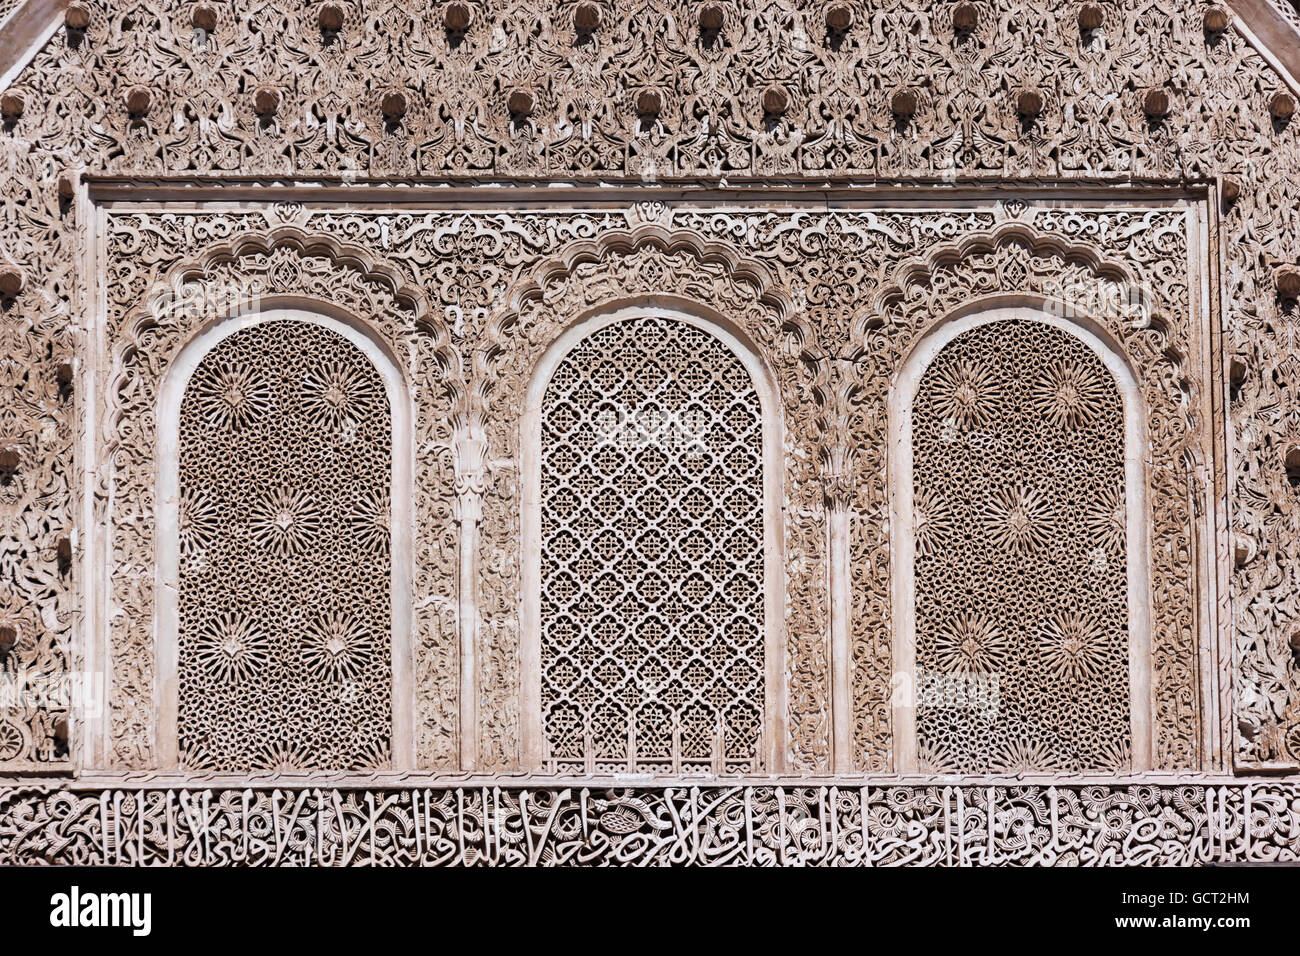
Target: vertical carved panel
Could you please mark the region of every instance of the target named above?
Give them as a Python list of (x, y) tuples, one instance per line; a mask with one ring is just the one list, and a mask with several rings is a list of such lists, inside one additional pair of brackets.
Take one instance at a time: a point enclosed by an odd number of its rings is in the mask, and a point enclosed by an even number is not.
[[(800, 345), (814, 336), (778, 289), (771, 285), (772, 275), (764, 263), (739, 259), (733, 246), (717, 241), (701, 251), (702, 235), (692, 230), (665, 237), (660, 225), (639, 225), (631, 233), (606, 225), (597, 242), (580, 241), (551, 245), (555, 257), (537, 260), (520, 280), (499, 320), (492, 366), (484, 377), (485, 423), (491, 447), (492, 475), (484, 496), (483, 554), (497, 556), (481, 577), (481, 607), (493, 613), (497, 654), (508, 660), (521, 599), (512, 563), (519, 539), (517, 475), (519, 416), (535, 364), (543, 353), (574, 321), (637, 298), (668, 296), (683, 302), (701, 303), (739, 328), (773, 372), (781, 404), (785, 445), (784, 492), (785, 613), (778, 642), (785, 642), (786, 712), (776, 719), (786, 727), (772, 748), (793, 768), (824, 768), (829, 755), (829, 693), (825, 619), (825, 531), (822, 488), (816, 474), (817, 419), (799, 411), (817, 406), (808, 365), (799, 361)], [(482, 694), (494, 711), (507, 711), (518, 698), (517, 686), (496, 679)], [(630, 211), (634, 222), (646, 213), (665, 218), (669, 211), (658, 204), (645, 204)], [(587, 228), (582, 216), (560, 215), (566, 231), (574, 219)], [(511, 219), (532, 229), (537, 221)]]
[(73, 382), (78, 367), (78, 337), (68, 322), (68, 299), (74, 294), (78, 236), (51, 185), (56, 158), (25, 143), (6, 140), (0, 122), (0, 581), (0, 732), (0, 767), (47, 770), (69, 763), (69, 724), (76, 697), (73, 635), (80, 610), (76, 597), (78, 542), (74, 519), (78, 493), (72, 458), (77, 436)]
[(188, 385), (180, 417), (179, 748), (184, 769), (377, 769), (391, 762), (392, 709), (390, 488), (392, 479), (392, 416), (382, 378), (366, 355), (336, 332), (304, 321), (272, 321), (236, 332), (203, 356)]
[[(113, 765), (127, 770), (148, 767), (155, 763), (154, 708), (156, 676), (153, 582), (158, 543), (155, 502), (158, 392), (163, 376), (191, 336), (222, 314), (256, 309), (268, 299), (307, 300), (360, 318), (389, 355), (400, 358), (404, 379), (426, 385), (415, 391), (413, 478), (415, 493), (411, 548), (415, 566), (411, 598), (415, 709), (415, 760), (418, 767), (455, 767), (457, 692), (453, 479), (448, 444), (452, 393), (447, 378), (456, 365), (448, 350), (445, 330), (426, 313), (422, 298), (388, 267), (357, 246), (341, 251), (329, 240), (305, 249), (299, 232), (290, 228), (279, 240), (248, 231), (247, 220), (237, 216), (240, 252), (224, 245), (188, 252), (179, 222), (132, 214), (115, 223), (110, 243), (108, 347), (120, 366), (103, 377), (110, 400), (104, 419), (114, 493), (107, 517), (111, 540), (110, 599), (120, 611), (109, 621), (111, 666), (108, 700)], [(152, 274), (137, 268), (143, 255), (156, 264)]]
[[(907, 259), (881, 291), (867, 320), (860, 406), (855, 411), (855, 443), (865, 451), (855, 534), (855, 587), (861, 589), (853, 639), (853, 692), (861, 713), (877, 718), (855, 726), (855, 755), (862, 766), (887, 747), (892, 733), (876, 692), (895, 653), (888, 647), (889, 581), (876, 571), (881, 542), (888, 543), (890, 530), (876, 518), (884, 504), (884, 489), (870, 450), (887, 447), (887, 391), (872, 382), (887, 381), (900, 369), (911, 347), (939, 320), (980, 297), (1013, 294), (1057, 308), (1081, 309), (1086, 318), (1102, 323), (1137, 375), (1147, 418), (1145, 438), (1149, 454), (1147, 497), (1151, 615), (1152, 765), (1163, 770), (1196, 767), (1204, 750), (1198, 653), (1206, 634), (1199, 607), (1188, 596), (1197, 593), (1196, 566), (1201, 505), (1196, 478), (1188, 463), (1206, 453), (1193, 385), (1207, 354), (1193, 327), (1186, 283), (1185, 219), (1154, 211), (1142, 214), (1147, 228), (1119, 232), (1105, 222), (1097, 230), (1128, 255), (1107, 258), (1086, 243), (1065, 249), (1058, 238), (1036, 238), (1014, 219), (983, 237), (967, 236), (959, 253), (947, 244), (936, 244), (923, 256)], [(1088, 234), (1094, 227), (1045, 210), (1032, 213), (1036, 228), (1047, 228), (1051, 236)], [(1127, 271), (1135, 266), (1151, 274), (1146, 280)]]
[(963, 333), (943, 348), (924, 372), (913, 408), (913, 512), (918, 744), (922, 769), (941, 772), (1094, 771), (1126, 769), (1131, 759), (1124, 409), (1115, 379), (1093, 350), (1066, 332), (1037, 321), (1011, 320), (988, 323)]
[(635, 766), (667, 773), (682, 765), (714, 765), (715, 753), (728, 768), (757, 769), (764, 707), (764, 572), (762, 416), (753, 383), (741, 360), (713, 335), (679, 320), (646, 316), (610, 324), (578, 344), (554, 371), (542, 405), (542, 728), (550, 755), (560, 767), (582, 768), (588, 758), (605, 771)]

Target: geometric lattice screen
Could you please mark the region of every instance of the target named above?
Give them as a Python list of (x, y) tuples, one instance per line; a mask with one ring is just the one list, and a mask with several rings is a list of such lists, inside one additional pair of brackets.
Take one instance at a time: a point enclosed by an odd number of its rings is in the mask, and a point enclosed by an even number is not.
[(203, 358), (188, 384), (181, 408), (180, 443), (179, 748), (182, 768), (215, 770), (300, 769), (362, 770), (391, 764), (391, 589), (389, 499), (392, 477), (391, 416), (383, 380), (361, 350), (337, 333), (308, 322), (268, 321), (225, 338)]
[(646, 316), (605, 326), (574, 347), (556, 369), (545, 394), (542, 413), (541, 698), (546, 755), (558, 768), (671, 772), (676, 768), (719, 763), (732, 770), (758, 768), (764, 706), (764, 568), (762, 418), (757, 393), (744, 365), (722, 341), (694, 325), (664, 316)]
[(1125, 420), (1121, 395), (1112, 375), (1094, 351), (1074, 336), (1042, 322), (1015, 320), (985, 324), (959, 335), (940, 352), (923, 374), (913, 409), (914, 565), (918, 745), (921, 770), (950, 772), (1103, 771), (1130, 767), (1130, 694), (1125, 489)]

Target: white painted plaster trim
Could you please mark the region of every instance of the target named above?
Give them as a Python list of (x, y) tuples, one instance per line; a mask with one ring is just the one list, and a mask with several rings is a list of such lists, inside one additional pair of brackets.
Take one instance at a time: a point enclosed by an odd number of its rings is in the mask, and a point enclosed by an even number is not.
[(15, 9), (0, 24), (0, 90), (4, 90), (14, 83), (63, 23), (63, 11), (67, 5), (67, 0), (28, 0)]

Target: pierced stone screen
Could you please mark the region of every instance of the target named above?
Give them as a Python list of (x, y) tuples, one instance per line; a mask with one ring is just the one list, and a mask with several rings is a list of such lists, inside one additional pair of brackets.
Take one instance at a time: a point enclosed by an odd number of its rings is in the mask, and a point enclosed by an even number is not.
[(179, 741), (181, 765), (188, 769), (367, 769), (389, 765), (391, 725), (391, 615), (389, 505), (392, 469), (391, 417), (382, 377), (359, 349), (335, 332), (306, 322), (269, 321), (230, 335), (203, 358), (186, 389), (180, 423)]
[(542, 719), (549, 756), (558, 767), (671, 771), (676, 767), (719, 763), (739, 770), (757, 767), (764, 706), (762, 421), (757, 393), (744, 365), (720, 339), (688, 323), (663, 317), (645, 317), (606, 326), (579, 343), (558, 366), (544, 396), (542, 431)]
[(913, 413), (917, 723), (921, 769), (952, 772), (1083, 771), (1127, 768), (1130, 762), (1130, 721), (1125, 486), (1125, 419), (1120, 391), (1099, 356), (1079, 339), (1045, 323), (1018, 320), (990, 323), (961, 334), (943, 349), (923, 374)]

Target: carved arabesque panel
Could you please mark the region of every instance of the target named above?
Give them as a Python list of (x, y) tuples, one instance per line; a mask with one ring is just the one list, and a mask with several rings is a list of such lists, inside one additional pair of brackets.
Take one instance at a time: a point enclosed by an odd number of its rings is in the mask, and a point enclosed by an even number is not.
[(957, 335), (925, 368), (912, 409), (912, 454), (917, 733), (921, 769), (929, 772), (1120, 771), (1131, 766), (1131, 745), (1124, 407), (1115, 379), (1093, 349), (1068, 333), (1041, 322), (1013, 319), (990, 322)]
[[(90, 23), (82, 32), (58, 29), (13, 84), (24, 108), (0, 124), (1, 261), (17, 265), (26, 277), (22, 291), (3, 310), (6, 413), (0, 444), (16, 463), (5, 492), (5, 543), (0, 560), (13, 593), (0, 594), (0, 626), (16, 632), (5, 668), (60, 684), (73, 675), (69, 635), (82, 611), (75, 599), (78, 569), (85, 557), (72, 525), (80, 494), (102, 507), (107, 488), (76, 488), (74, 392), (67, 367), (91, 343), (74, 321), (82, 306), (77, 278), (87, 225), (74, 203), (59, 196), (64, 169), (138, 176), (418, 176), (654, 181), (673, 175), (713, 183), (750, 177), (823, 183), (830, 178), (1088, 180), (1116, 184), (1224, 176), (1236, 198), (1224, 203), (1219, 239), (1221, 302), (1232, 376), (1230, 487), (1238, 559), (1232, 575), (1236, 712), (1224, 704), (1224, 724), (1242, 766), (1300, 764), (1300, 671), (1292, 643), (1300, 619), (1300, 506), (1286, 478), (1286, 453), (1300, 442), (1300, 340), (1296, 315), (1279, 301), (1271, 270), (1300, 259), (1300, 123), (1273, 116), (1269, 107), (1286, 82), (1235, 26), (1207, 31), (1202, 17), (1214, 0), (1117, 0), (1103, 4), (1099, 30), (1080, 31), (1076, 7), (978, 0), (978, 24), (970, 31), (954, 31), (951, 3), (849, 0), (855, 25), (843, 35), (826, 30), (824, 5), (747, 0), (721, 3), (725, 21), (716, 33), (705, 35), (695, 0), (601, 0), (603, 28), (580, 42), (572, 23), (573, 4), (474, 0), (472, 25), (462, 36), (449, 36), (434, 7), (414, 0), (348, 0), (343, 30), (330, 35), (318, 23), (319, 5), (214, 0), (215, 30), (195, 29), (189, 0), (85, 1)], [(854, 287), (866, 293), (879, 281), (872, 258), (801, 264), (789, 257), (801, 232), (803, 250), (830, 246), (830, 228), (810, 219), (779, 226), (762, 216), (715, 217), (699, 212), (702, 230), (730, 230), (747, 255), (782, 263), (776, 270), (811, 323), (841, 323), (854, 311), (817, 290)], [(464, 307), (468, 316), (553, 238), (525, 226), (525, 237), (498, 223), (464, 237), (449, 222), (411, 258), (425, 265), (480, 241), (503, 257), (483, 257), (462, 271), (460, 282), (440, 274), (436, 305)], [(66, 760), (65, 706), (48, 701), (8, 715), (11, 739), (23, 738), (6, 766)], [(875, 659), (858, 732), (879, 755), (886, 723), (888, 638), (856, 634), (862, 654)], [(881, 537), (854, 540), (855, 562), (878, 568), (886, 555)], [(1146, 88), (1162, 88), (1170, 97), (1170, 115), (1148, 117), (1142, 103)], [(506, 102), (513, 91), (528, 94), (534, 109), (512, 120)], [(279, 97), (276, 113), (259, 115), (253, 100), (263, 88)], [(1104, 241), (1126, 251), (1147, 238), (1109, 230)], [(919, 250), (954, 223), (950, 218), (913, 236)], [(385, 118), (385, 93), (401, 92), (407, 110)], [(567, 219), (577, 237), (603, 217), (588, 213)], [(426, 543), (426, 558), (447, 559), (450, 539)], [(786, 109), (779, 114), (763, 109), (770, 89), (784, 94)], [(894, 94), (915, 95), (915, 112), (900, 116)], [(1042, 102), (1035, 116), (1018, 109), (1021, 91)], [(147, 90), (146, 109), (128, 109), (128, 93)], [(875, 622), (883, 612), (872, 593), (862, 618)], [(463, 263), (452, 255), (430, 269), (457, 272)], [(432, 715), (440, 728), (452, 721), (445, 702)]]
[(676, 318), (651, 315), (617, 321), (592, 333), (569, 352), (554, 371), (543, 398), (541, 449), (541, 702), (546, 765), (571, 770), (672, 772), (694, 767), (760, 770), (765, 712), (764, 531), (765, 497), (763, 483), (763, 416), (753, 382), (739, 357), (712, 333)]
[(336, 332), (302, 320), (264, 322), (226, 337), (202, 358), (188, 383), (179, 422), (179, 692), (177, 732), (182, 770), (376, 770), (391, 765), (393, 689), (390, 499), (393, 469), (393, 418), (382, 377), (366, 355)]
[[(830, 768), (832, 680), (827, 613), (827, 495), (852, 494), (848, 565), (852, 572), (850, 631), (853, 765), (878, 770), (890, 766), (893, 744), (889, 710), (892, 664), (889, 564), (886, 401), (892, 375), (930, 320), (982, 296), (1017, 293), (1098, 305), (1099, 314), (1143, 356), (1155, 405), (1153, 448), (1194, 447), (1202, 435), (1193, 404), (1181, 411), (1182, 389), (1201, 374), (1166, 357), (1171, 342), (1200, 355), (1188, 322), (1186, 211), (1069, 208), (1011, 202), (981, 209), (864, 211), (732, 209), (718, 212), (646, 202), (616, 212), (534, 211), (313, 210), (281, 203), (255, 213), (207, 209), (168, 214), (123, 210), (109, 214), (110, 329), (113, 337), (135, 304), (173, 286), (169, 275), (207, 276), (193, 286), (208, 295), (251, 287), (265, 300), (293, 288), (323, 302), (336, 295), (323, 260), (287, 286), (264, 287), (267, 262), (252, 258), (239, 268), (189, 265), (215, 259), (200, 249), (264, 248), (267, 224), (286, 238), (312, 236), (320, 247), (349, 242), (347, 260), (386, 262), (422, 279), (423, 290), (444, 314), (446, 333), (393, 336), (418, 395), (416, 509), (423, 523), (415, 541), (416, 607), (425, 649), (417, 653), (417, 686), (443, 689), (420, 694), (418, 722), (450, 767), (456, 763), (456, 577), (459, 514), (452, 448), (479, 428), (484, 438), (476, 562), (478, 767), (487, 770), (519, 766), (520, 475), (519, 416), (536, 361), (563, 331), (582, 317), (645, 298), (713, 310), (740, 329), (774, 370), (783, 412), (787, 767), (822, 771)], [(1187, 765), (1198, 751), (1194, 622), (1189, 612), (1163, 620), (1152, 672), (1156, 719)], [(1154, 597), (1173, 608), (1190, 579), (1192, 554), (1180, 538), (1157, 576)], [(1187, 528), (1189, 484), (1152, 499), (1162, 527)], [(336, 293), (345, 308), (382, 310), (343, 273)], [(1159, 321), (1148, 323), (1148, 310), (1115, 311), (1134, 289), (1154, 291)], [(150, 604), (117, 579), (133, 617)], [(1111, 250), (1132, 272), (1100, 266), (1099, 248)], [(894, 281), (907, 294), (873, 301)], [(121, 664), (150, 656), (131, 651)]]
[[(788, 731), (782, 747), (788, 764), (804, 770), (826, 765), (830, 744), (829, 672), (825, 641), (826, 535), (822, 491), (815, 474), (817, 422), (797, 411), (816, 407), (808, 366), (797, 361), (800, 344), (814, 337), (774, 289), (766, 267), (738, 258), (733, 248), (720, 243), (701, 244), (695, 235), (667, 232), (661, 224), (640, 222), (633, 231), (609, 230), (596, 241), (571, 242), (556, 259), (542, 262), (519, 280), (495, 326), (496, 355), (484, 382), (484, 416), (496, 474), (485, 497), (484, 556), (512, 548), (521, 531), (512, 514), (518, 500), (519, 416), (535, 364), (547, 347), (575, 321), (630, 301), (664, 301), (719, 314), (745, 334), (775, 374), (783, 408), (785, 516), (785, 673)], [(482, 606), (517, 620), (520, 598), (517, 566), (508, 580), (485, 574)], [(497, 684), (492, 692), (514, 695), (514, 686)], [(661, 219), (668, 211), (647, 209), (648, 213)], [(497, 647), (496, 651), (509, 657), (512, 649)], [(487, 515), (503, 516), (495, 526)]]
[(70, 716), (87, 686), (77, 678), (72, 637), (81, 611), (77, 597), (77, 541), (74, 518), (82, 490), (72, 473), (74, 448), (79, 437), (72, 380), (78, 367), (77, 338), (69, 316), (79, 238), (68, 229), (59, 198), (50, 188), (54, 161), (49, 153), (14, 147), (0, 135), (0, 269), (13, 269), (24, 281), (15, 294), (0, 294), (0, 577), (5, 582), (0, 588), (0, 765), (17, 770), (48, 770), (67, 765), (70, 759)]
[(117, 364), (104, 381), (114, 399), (104, 418), (113, 470), (113, 507), (106, 516), (113, 551), (112, 600), (122, 611), (110, 620), (112, 670), (108, 706), (114, 767), (147, 768), (156, 762), (153, 715), (156, 690), (153, 571), (158, 545), (155, 502), (157, 431), (155, 412), (162, 378), (193, 334), (223, 317), (273, 307), (287, 301), (315, 303), (321, 311), (351, 313), (401, 362), (405, 378), (423, 383), (413, 394), (416, 412), (414, 478), (417, 487), (413, 551), (419, 568), (412, 593), (417, 765), (429, 768), (455, 765), (457, 677), (454, 600), (455, 556), (445, 546), (453, 483), (446, 432), (454, 399), (445, 375), (456, 365), (446, 350), (446, 335), (401, 275), (358, 248), (342, 248), (325, 237), (314, 243), (292, 228), (242, 234), (235, 243), (210, 245), (171, 269), (158, 269), (151, 280), (138, 269), (153, 254), (179, 260), (184, 241), (170, 232), (176, 223), (140, 215), (118, 219), (110, 236), (110, 348)]
[[(1143, 245), (1160, 248), (1156, 256), (1147, 248), (1116, 266), (1117, 259), (1085, 243), (1034, 233), (1020, 220), (960, 240), (960, 256), (946, 243), (900, 266), (864, 314), (861, 402), (852, 411), (853, 444), (861, 456), (854, 549), (857, 555), (870, 554), (888, 540), (888, 530), (877, 516), (884, 514), (888, 497), (883, 449), (887, 448), (886, 390), (866, 384), (891, 380), (912, 348), (937, 321), (983, 299), (995, 302), (1013, 294), (1104, 326), (1138, 374), (1147, 420), (1151, 619), (1151, 674), (1153, 718), (1153, 765), (1159, 769), (1195, 768), (1202, 756), (1198, 654), (1203, 632), (1196, 607), (1187, 597), (1196, 593), (1198, 551), (1204, 545), (1191, 504), (1202, 491), (1190, 466), (1205, 453), (1195, 372), (1208, 359), (1191, 328), (1187, 293), (1185, 227), (1182, 214), (1146, 213)], [(889, 580), (855, 556), (854, 568), (858, 614), (853, 634), (854, 698), (869, 703), (888, 681), (880, 672), (881, 634), (889, 635)], [(860, 762), (881, 751), (873, 743), (890, 733), (878, 723), (858, 727), (853, 746)], [(1151, 271), (1159, 280), (1142, 281), (1130, 270), (1130, 263)]]

